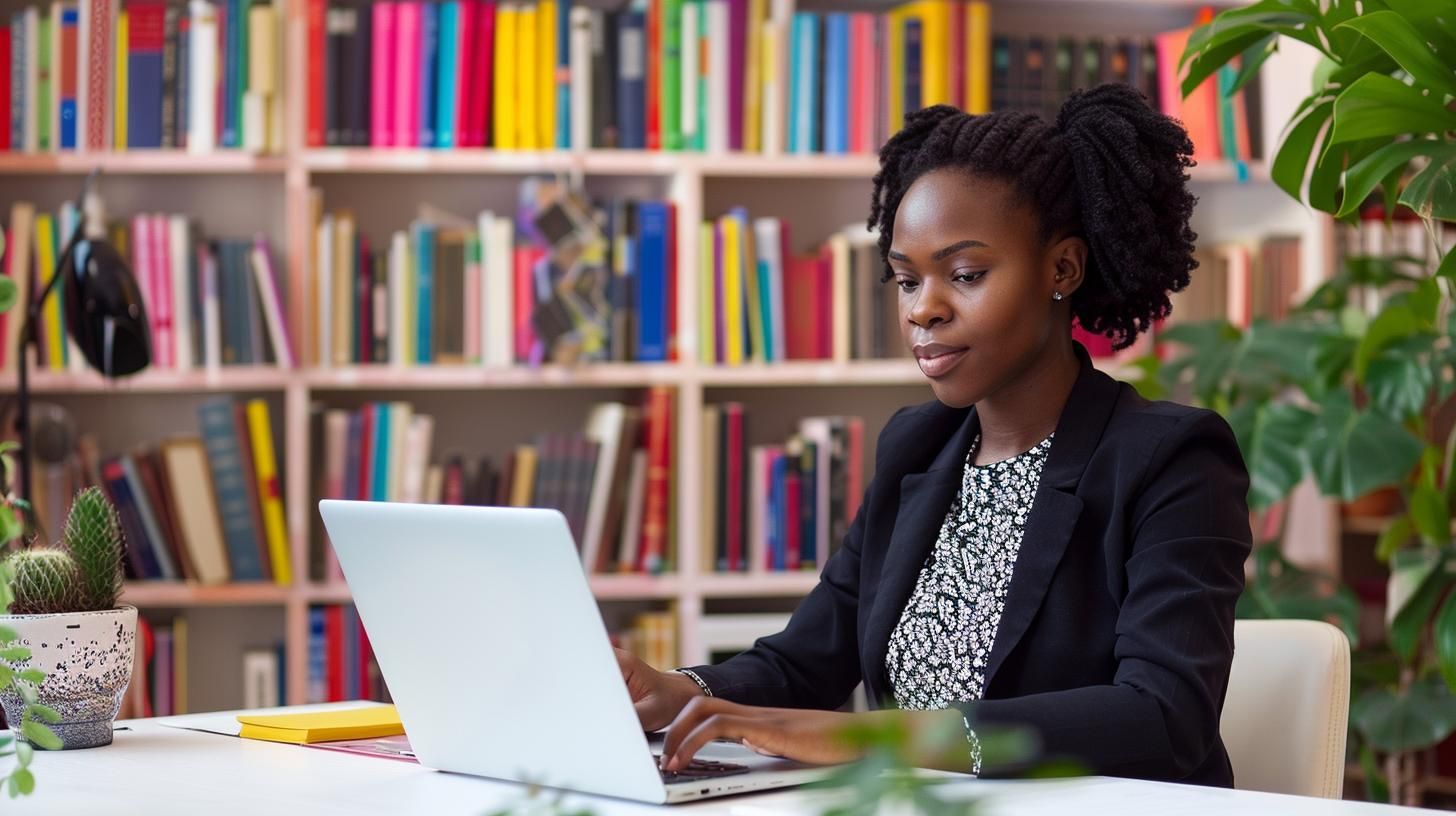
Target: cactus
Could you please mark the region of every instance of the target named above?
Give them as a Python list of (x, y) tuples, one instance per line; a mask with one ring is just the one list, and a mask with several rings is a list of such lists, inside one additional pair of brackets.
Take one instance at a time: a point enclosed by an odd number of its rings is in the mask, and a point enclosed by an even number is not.
[(81, 601), (86, 610), (108, 610), (114, 607), (122, 588), (123, 539), (116, 511), (99, 488), (91, 487), (80, 492), (75, 497), (66, 522), (63, 539), (79, 570)]
[(15, 552), (8, 559), (14, 570), (15, 576), (11, 586), (15, 597), (10, 610), (11, 614), (49, 614), (78, 611), (80, 600), (80, 575), (77, 565), (69, 553), (58, 549), (38, 548)]
[(122, 564), (124, 541), (115, 509), (99, 489), (92, 487), (77, 493), (65, 524), (62, 548), (34, 548), (13, 552), (5, 559), (15, 575), (12, 586), (14, 598), (9, 610), (11, 614), (41, 614), (106, 610), (114, 608), (122, 587)]

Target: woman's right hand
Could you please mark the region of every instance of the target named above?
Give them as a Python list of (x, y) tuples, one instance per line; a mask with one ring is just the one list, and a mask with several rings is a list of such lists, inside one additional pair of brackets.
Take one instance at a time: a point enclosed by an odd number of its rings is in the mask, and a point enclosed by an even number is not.
[(620, 649), (614, 649), (620, 669), (644, 731), (652, 732), (664, 728), (672, 722), (690, 700), (703, 694), (701, 689), (690, 677), (678, 672), (662, 672), (655, 669), (631, 653)]

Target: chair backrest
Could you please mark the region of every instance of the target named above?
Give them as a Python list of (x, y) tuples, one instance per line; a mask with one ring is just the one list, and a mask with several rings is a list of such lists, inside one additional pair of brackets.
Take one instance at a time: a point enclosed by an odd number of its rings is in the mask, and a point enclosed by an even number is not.
[(1338, 799), (1342, 796), (1350, 686), (1350, 647), (1344, 632), (1328, 623), (1302, 620), (1238, 620), (1235, 626), (1235, 655), (1221, 721), (1221, 734), (1233, 766), (1235, 786), (1239, 789)]

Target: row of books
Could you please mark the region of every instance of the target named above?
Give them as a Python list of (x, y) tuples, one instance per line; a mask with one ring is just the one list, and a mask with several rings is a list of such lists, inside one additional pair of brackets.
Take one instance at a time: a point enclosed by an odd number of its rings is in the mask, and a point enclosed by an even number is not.
[(661, 671), (667, 671), (682, 665), (678, 645), (678, 616), (674, 610), (642, 612), (633, 617), (629, 626), (612, 631), (609, 636), (614, 646), (634, 654), (651, 666)]
[(1153, 332), (1177, 324), (1210, 321), (1227, 321), (1244, 329), (1257, 320), (1283, 320), (1296, 304), (1297, 296), (1301, 289), (1301, 239), (1297, 236), (1272, 235), (1260, 240), (1220, 242), (1201, 245), (1194, 251), (1198, 266), (1190, 275), (1190, 284), (1181, 292), (1171, 295), (1172, 310), (1168, 318), (1157, 326)]
[(818, 569), (840, 544), (859, 508), (864, 480), (864, 423), (860, 417), (812, 417), (801, 420), (796, 433), (780, 445), (748, 445), (747, 408), (740, 402), (705, 406), (701, 417), (703, 506), (700, 518), (704, 563), (721, 572), (776, 572)]
[(306, 702), (311, 704), (366, 699), (386, 702), (391, 699), (373, 654), (366, 631), (355, 607), (351, 603), (311, 607), (309, 611), (308, 669)]
[(127, 542), (125, 572), (129, 580), (192, 581), (208, 585), (240, 581), (270, 581), (291, 584), (291, 567), (270, 408), (265, 400), (234, 401), (230, 396), (206, 400), (198, 406), (199, 434), (174, 436), (153, 447), (140, 446), (123, 453), (102, 457), (93, 434), (80, 434), (75, 453), (61, 464), (38, 462), (32, 500), (45, 533), (58, 536), (74, 493), (87, 486), (100, 485), (116, 507)]
[[(581, 432), (544, 432), (498, 459), (485, 456), (470, 462), (460, 453), (433, 460), (434, 421), (405, 402), (369, 403), (357, 411), (329, 410), (319, 415), (318, 494), (323, 498), (556, 508), (565, 515), (588, 571), (658, 573), (672, 570), (675, 560), (671, 546), (675, 487), (671, 478), (675, 453), (671, 389), (652, 388), (641, 406), (612, 402), (594, 406)], [(331, 549), (324, 547), (314, 555), (315, 574), (326, 580), (342, 579)]]
[(283, 72), (282, 19), (274, 5), (244, 0), (169, 2), (163, 0), (54, 0), (47, 6), (31, 6), (0, 20), (0, 150), (50, 151), (184, 148), (193, 152), (209, 152), (220, 147), (275, 153), (283, 147)]
[[(271, 364), (292, 368), (295, 361), (280, 270), (265, 236), (259, 234), (250, 239), (208, 238), (198, 222), (184, 215), (144, 213), (110, 226), (108, 239), (129, 262), (140, 289), (151, 334), (154, 368), (180, 370), (238, 364)], [(56, 214), (40, 212), (29, 201), (12, 204), (0, 271), (16, 283), (21, 304), (39, 297), (55, 272), (55, 265), (80, 216), (74, 204), (67, 201)], [(65, 324), (64, 287), (58, 287), (42, 310), (38, 365), (54, 371), (85, 371), (87, 363), (69, 338)], [(17, 309), (0, 317), (0, 371), (16, 367), (24, 314)], [(77, 263), (84, 263), (85, 245), (79, 245)]]
[(514, 363), (628, 361), (655, 362), (675, 359), (676, 293), (675, 208), (670, 202), (617, 200), (579, 208), (588, 221), (566, 221), (560, 205), (537, 206), (543, 190), (556, 188), (555, 182), (532, 178), (522, 185), (521, 204), (514, 218), (486, 211), (471, 221), (436, 212), (389, 236), (385, 243), (371, 242), (349, 209), (319, 213), (314, 234), (317, 323), (309, 328), (312, 353), (321, 364), (389, 363), (397, 366), (463, 363), (503, 366)]

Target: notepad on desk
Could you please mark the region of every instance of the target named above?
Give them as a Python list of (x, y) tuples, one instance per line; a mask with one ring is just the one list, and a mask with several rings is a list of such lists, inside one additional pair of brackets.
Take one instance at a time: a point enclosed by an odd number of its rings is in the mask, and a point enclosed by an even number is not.
[(370, 739), (401, 735), (404, 730), (395, 707), (390, 705), (335, 711), (262, 715), (239, 715), (237, 719), (241, 726), (240, 736), (244, 738), (287, 743), (306, 744), (344, 740)]

